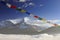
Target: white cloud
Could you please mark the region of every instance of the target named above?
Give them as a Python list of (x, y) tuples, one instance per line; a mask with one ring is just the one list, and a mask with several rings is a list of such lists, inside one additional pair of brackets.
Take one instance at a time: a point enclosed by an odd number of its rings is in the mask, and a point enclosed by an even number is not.
[(29, 3), (24, 3), (26, 4), (22, 5), (22, 9), (24, 6), (24, 8), (28, 7), (32, 6), (31, 7), (35, 5), (35, 4), (31, 2)]
[(29, 5), (34, 6), (35, 4), (31, 2), (30, 1)]
[(19, 2), (26, 2), (28, 0), (19, 0)]
[(28, 4), (26, 2), (23, 6), (22, 4), (22, 8), (24, 8), (28, 7)]
[(13, 0), (13, 2), (26, 2), (28, 0)]
[(33, 0), (13, 0), (13, 2), (24, 2), (31, 1)]
[(47, 20), (53, 23), (55, 23), (60, 24), (60, 20)]
[(31, 1), (33, 0), (20, 0), (17, 2), (22, 2)]
[(56, 34), (56, 36), (50, 35), (46, 33), (42, 34), (40, 34), (39, 37), (38, 37), (34, 35), (35, 36), (27, 35), (9, 35), (5, 34), (7, 35), (0, 34), (0, 39), (3, 40), (18, 40), (16, 39), (21, 40), (60, 40), (60, 34)]

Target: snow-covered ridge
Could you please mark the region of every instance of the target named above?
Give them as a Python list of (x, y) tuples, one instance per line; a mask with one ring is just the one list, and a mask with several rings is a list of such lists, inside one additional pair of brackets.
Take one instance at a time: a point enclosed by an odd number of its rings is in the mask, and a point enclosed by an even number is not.
[(0, 22), (0, 25), (11, 24), (17, 24), (23, 22), (27, 24), (39, 26), (53, 26), (51, 24), (45, 23), (44, 22), (39, 20), (35, 20), (29, 17), (25, 17), (25, 18), (16, 19), (12, 19), (6, 20)]
[(13, 19), (5, 20), (0, 22), (0, 28), (6, 27), (10, 28), (19, 27), (20, 29), (27, 28), (27, 29), (30, 28), (28, 29), (32, 28), (38, 30), (44, 30), (49, 28), (53, 26), (52, 24), (45, 23), (42, 21), (35, 19), (34, 19), (30, 17), (25, 17), (25, 18)]

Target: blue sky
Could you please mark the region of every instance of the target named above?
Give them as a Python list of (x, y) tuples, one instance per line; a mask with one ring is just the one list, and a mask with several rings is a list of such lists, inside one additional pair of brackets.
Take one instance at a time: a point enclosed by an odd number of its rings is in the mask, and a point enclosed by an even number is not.
[[(8, 1), (8, 2), (13, 5), (16, 5), (17, 7), (21, 7), (29, 12), (35, 14), (33, 15), (41, 16), (39, 17), (45, 18), (49, 20), (54, 19), (58, 19), (59, 21), (60, 17), (60, 0), (34, 0), (23, 2), (18, 2), (11, 0)], [(27, 16), (29, 15), (23, 14), (20, 12), (16, 10), (7, 8), (6, 6), (1, 3), (0, 4), (0, 20), (11, 19), (22, 18)], [(29, 3), (33, 3), (35, 5), (28, 5)], [(23, 5), (26, 6), (27, 4), (27, 7), (23, 7)]]

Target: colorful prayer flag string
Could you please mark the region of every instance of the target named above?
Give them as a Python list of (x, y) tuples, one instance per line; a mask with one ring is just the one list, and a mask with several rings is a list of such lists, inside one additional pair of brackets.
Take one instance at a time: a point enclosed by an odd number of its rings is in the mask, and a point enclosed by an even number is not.
[(58, 24), (54, 24), (49, 21), (48, 21), (45, 19), (38, 16), (32, 14), (23, 9), (19, 8), (18, 8), (14, 5), (12, 5), (8, 3), (4, 2), (6, 1), (1, 1), (1, 3), (2, 3), (8, 7), (8, 8), (12, 8), (17, 10), (23, 13), (25, 13), (29, 15), (29, 16), (33, 16), (33, 17), (43, 21), (54, 25), (55, 26), (60, 26)]

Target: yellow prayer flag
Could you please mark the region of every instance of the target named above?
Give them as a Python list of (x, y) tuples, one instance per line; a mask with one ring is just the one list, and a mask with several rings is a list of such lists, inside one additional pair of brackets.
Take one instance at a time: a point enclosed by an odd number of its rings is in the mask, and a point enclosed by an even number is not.
[(23, 10), (23, 9), (19, 12), (25, 13), (26, 11), (27, 10)]
[(42, 18), (42, 21), (46, 23), (47, 22), (46, 19)]

